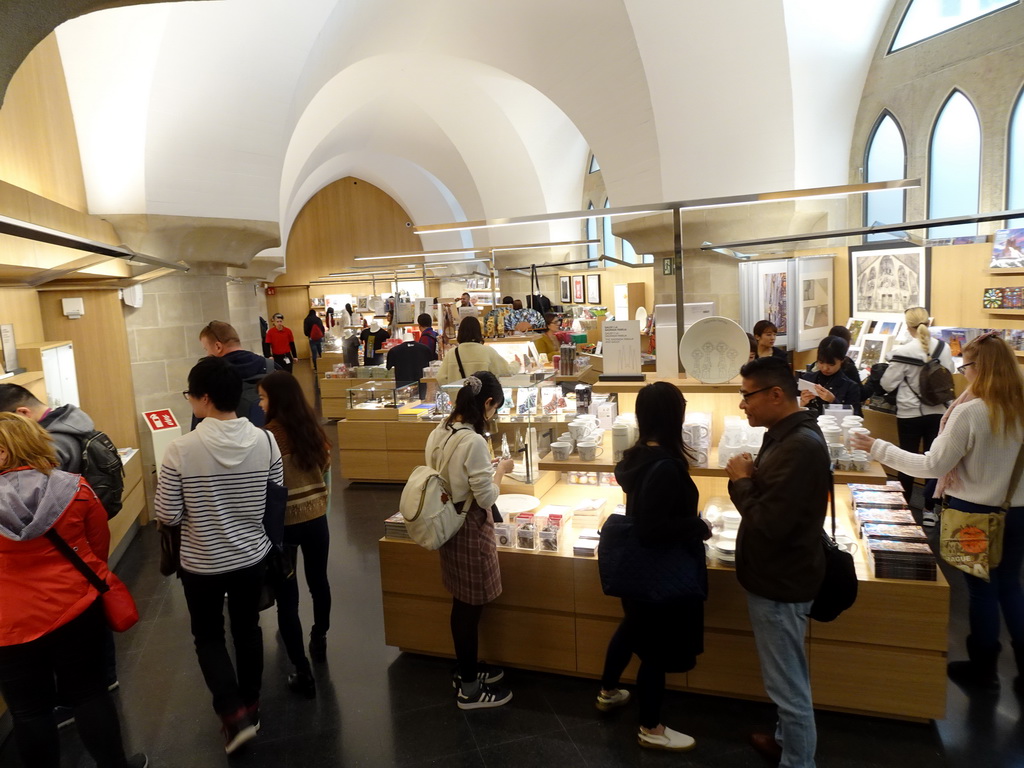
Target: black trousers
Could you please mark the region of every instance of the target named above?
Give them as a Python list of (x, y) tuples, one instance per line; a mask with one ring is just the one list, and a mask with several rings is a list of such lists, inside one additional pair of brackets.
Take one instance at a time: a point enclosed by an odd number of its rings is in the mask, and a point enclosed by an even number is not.
[[(641, 661), (637, 676), (637, 695), (640, 725), (651, 730), (660, 724), (660, 714), (665, 692), (665, 671), (656, 665)], [(633, 655), (630, 636), (633, 629), (629, 624), (630, 620), (627, 616), (620, 624), (608, 645), (601, 683), (603, 690), (611, 690), (617, 688), (621, 677)]]
[(454, 598), (450, 618), (450, 625), (457, 662), (459, 674), (463, 681), (470, 682), (477, 678), (478, 666), (478, 636), (479, 624), (482, 613), (483, 605), (473, 605)]
[(68, 623), (37, 639), (23, 644), (0, 647), (0, 691), (12, 714), (13, 729), (22, 763), (33, 768), (60, 768), (60, 742), (53, 710), (58, 700), (73, 708), (76, 726), (87, 750), (100, 768), (125, 768), (126, 762), (117, 712), (112, 699), (106, 688), (104, 646), (104, 638), (108, 630), (100, 601), (98, 599), (88, 610)]
[[(297, 563), (299, 550), (301, 553), (305, 578), (312, 600), (314, 621), (311, 634), (315, 636), (325, 636), (330, 626), (331, 591), (327, 573), (329, 550), (329, 528), (326, 514), (313, 520), (285, 526), (284, 533), (284, 542), (293, 564)], [(299, 592), (297, 577), (288, 581), (277, 593), (277, 612), (279, 629), (290, 661), (300, 671), (309, 671), (309, 662), (305, 654), (301, 621), (299, 615)]]
[[(213, 708), (219, 716), (228, 716), (259, 700), (263, 666), (263, 650), (262, 633), (259, 623), (259, 606), (266, 563), (264, 561), (249, 567), (220, 574), (202, 575), (183, 571), (181, 576), (190, 617), (197, 657), (206, 683), (213, 696)], [(223, 611), (225, 593), (237, 668), (233, 665), (226, 646)]]
[[(284, 370), (290, 373), (293, 373), (294, 356), (290, 354), (284, 355), (280, 355), (274, 354), (273, 356), (277, 370)], [(289, 360), (286, 364), (285, 360)]]
[[(930, 448), (939, 431), (942, 414), (937, 414), (908, 418), (897, 418), (897, 428), (899, 447), (904, 450), (916, 453), (926, 453)], [(905, 497), (909, 504), (914, 482), (914, 478), (902, 473), (898, 473), (898, 478), (903, 488)], [(929, 497), (931, 493), (925, 493), (925, 508), (931, 509), (934, 504)]]

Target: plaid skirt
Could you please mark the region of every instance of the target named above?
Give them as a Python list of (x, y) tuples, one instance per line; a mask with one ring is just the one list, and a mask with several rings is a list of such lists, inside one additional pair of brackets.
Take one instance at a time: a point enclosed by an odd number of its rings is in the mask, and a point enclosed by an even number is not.
[(439, 550), (443, 585), (457, 600), (474, 605), (483, 605), (497, 598), (502, 592), (501, 579), (494, 530), (494, 525), (490, 511), (482, 509), (474, 500), (463, 525), (454, 537), (444, 544)]

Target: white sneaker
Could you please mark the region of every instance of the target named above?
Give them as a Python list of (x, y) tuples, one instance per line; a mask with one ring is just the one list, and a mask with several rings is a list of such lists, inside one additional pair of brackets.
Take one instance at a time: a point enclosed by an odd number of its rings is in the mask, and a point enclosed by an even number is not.
[(641, 727), (638, 731), (638, 742), (642, 747), (672, 751), (687, 751), (695, 748), (695, 739), (690, 736), (665, 727), (662, 735), (656, 735), (648, 733)]
[(933, 510), (922, 510), (922, 526), (932, 527), (936, 526), (939, 520), (938, 514)]
[(614, 689), (608, 693), (600, 692), (596, 700), (596, 708), (602, 711), (608, 711), (626, 705), (629, 701), (631, 697), (630, 692), (624, 689)]

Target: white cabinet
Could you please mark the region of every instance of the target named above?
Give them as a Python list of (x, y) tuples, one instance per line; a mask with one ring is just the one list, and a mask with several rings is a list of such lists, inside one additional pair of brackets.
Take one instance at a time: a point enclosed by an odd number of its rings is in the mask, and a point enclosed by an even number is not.
[(43, 372), (47, 398), (47, 405), (51, 408), (56, 408), (69, 403), (80, 406), (76, 369), (73, 347), (71, 341), (55, 341), (53, 342), (40, 342), (18, 346), (19, 354), (19, 363), (28, 370), (39, 370)]

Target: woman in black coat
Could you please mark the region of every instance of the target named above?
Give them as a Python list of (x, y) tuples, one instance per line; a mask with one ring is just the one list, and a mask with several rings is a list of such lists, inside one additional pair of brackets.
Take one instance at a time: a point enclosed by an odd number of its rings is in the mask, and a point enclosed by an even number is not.
[[(668, 548), (684, 545), (702, 567), (705, 562), (703, 541), (711, 535), (708, 527), (698, 515), (698, 491), (688, 472), (687, 452), (681, 437), (686, 402), (677, 386), (664, 382), (656, 382), (641, 389), (635, 404), (640, 437), (615, 469), (616, 479), (627, 495), (626, 514), (635, 517), (634, 529), (641, 545), (652, 548)], [(618, 688), (620, 677), (634, 654), (640, 659), (637, 686), (639, 705), (639, 745), (662, 750), (684, 751), (694, 747), (694, 738), (665, 727), (659, 720), (667, 672), (686, 672), (696, 665), (696, 656), (703, 651), (703, 601), (697, 597), (670, 603), (653, 603), (622, 599), (624, 618), (608, 646), (601, 690), (595, 705), (602, 711), (625, 705), (630, 699), (629, 691)]]
[(801, 378), (815, 385), (815, 391), (805, 390), (800, 392), (800, 403), (820, 416), (824, 411), (826, 404), (852, 405), (855, 415), (861, 415), (861, 395), (859, 382), (850, 380), (843, 370), (843, 365), (848, 347), (847, 342), (839, 336), (828, 336), (819, 343), (816, 369), (812, 372), (801, 374)]

